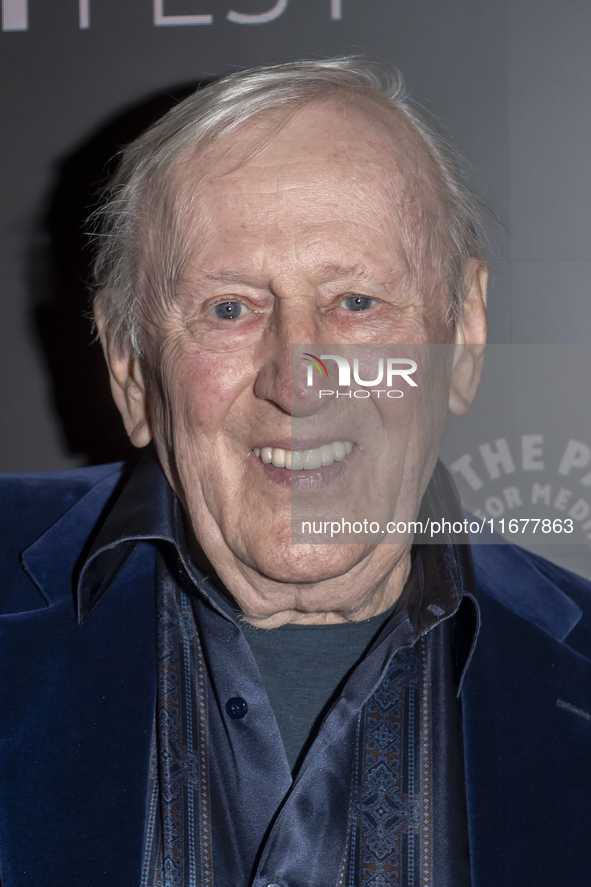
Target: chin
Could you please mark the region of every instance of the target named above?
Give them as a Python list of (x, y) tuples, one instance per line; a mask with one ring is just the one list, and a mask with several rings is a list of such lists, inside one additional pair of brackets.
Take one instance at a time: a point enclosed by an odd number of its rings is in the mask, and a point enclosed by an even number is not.
[(347, 572), (363, 559), (368, 550), (366, 545), (335, 545), (293, 544), (289, 542), (282, 545), (277, 545), (260, 552), (251, 562), (259, 572), (268, 578), (279, 582), (312, 584), (340, 576)]

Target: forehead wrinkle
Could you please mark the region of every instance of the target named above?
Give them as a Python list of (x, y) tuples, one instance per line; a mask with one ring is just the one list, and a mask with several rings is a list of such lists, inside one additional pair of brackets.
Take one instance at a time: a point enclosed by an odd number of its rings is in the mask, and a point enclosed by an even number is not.
[[(253, 138), (257, 150), (242, 152), (236, 138), (242, 127), (204, 150), (198, 163), (195, 152), (188, 152), (174, 169), (172, 194), (175, 205), (175, 227), (185, 245), (183, 267), (189, 258), (196, 223), (207, 240), (207, 230), (214, 221), (215, 209), (209, 203), (210, 187), (244, 166), (259, 167), (262, 177), (258, 183), (261, 192), (286, 197), (290, 191), (301, 187), (289, 174), (299, 161), (288, 156), (276, 161), (272, 150), (280, 135), (307, 107), (300, 107), (295, 114), (280, 115), (244, 124), (244, 130)], [(432, 196), (424, 186), (432, 183), (416, 153), (409, 150), (412, 140), (403, 121), (396, 115), (387, 114), (387, 121), (382, 117), (383, 109), (372, 109), (375, 113), (367, 113), (368, 109), (345, 103), (340, 108), (334, 108), (337, 103), (327, 102), (335, 110), (340, 110), (349, 127), (356, 125), (355, 116), (364, 117), (376, 132), (371, 134), (369, 154), (365, 154), (362, 165), (356, 165), (352, 180), (353, 188), (363, 187), (368, 180), (373, 187), (379, 175), (381, 183), (380, 192), (376, 196), (395, 217), (398, 230), (396, 254), (410, 276), (420, 274), (424, 255), (429, 213), (425, 203), (430, 204)], [(361, 279), (368, 274), (358, 264), (341, 268), (327, 266), (313, 271), (336, 279), (347, 276)], [(206, 271), (200, 267), (198, 271), (211, 281), (226, 282), (245, 281), (241, 273), (232, 271)], [(336, 170), (343, 171), (344, 161), (349, 159), (336, 142), (330, 156)], [(248, 225), (251, 207), (249, 201), (242, 201), (244, 220)], [(242, 154), (239, 163), (226, 164), (235, 152)], [(357, 215), (363, 216), (367, 209), (363, 202), (355, 207)], [(281, 175), (275, 175), (276, 167), (283, 171)], [(423, 179), (420, 188), (416, 178)], [(347, 145), (355, 152), (356, 145)], [(266, 178), (270, 172), (272, 181)]]
[[(344, 133), (344, 141), (339, 141), (338, 133), (334, 136), (329, 154), (336, 167), (345, 167), (349, 176), (352, 156), (359, 153), (358, 136), (362, 135), (367, 149), (356, 172), (362, 177), (376, 173), (383, 178), (389, 165), (397, 180), (402, 172), (398, 155), (400, 146), (397, 132), (404, 127), (404, 122), (387, 110), (385, 120), (382, 108), (374, 108), (374, 102), (360, 103), (353, 96), (329, 96), (302, 103), (288, 110), (274, 109), (262, 112), (253, 119), (245, 122), (200, 152), (196, 150), (187, 155), (189, 162), (196, 160), (209, 167), (210, 182), (227, 177), (247, 166), (258, 169), (265, 175), (279, 170), (287, 171), (268, 188), (268, 193), (299, 186), (295, 185), (287, 186), (281, 182), (291, 167), (300, 164), (299, 151), (292, 158), (275, 156), (276, 143), (281, 140), (288, 129), (310, 110), (326, 108), (340, 116), (348, 133)], [(314, 128), (307, 127), (310, 138), (304, 138), (306, 148), (314, 143)], [(359, 120), (365, 120), (365, 125), (359, 126)]]
[[(314, 167), (309, 168), (302, 182), (301, 158), (288, 156), (276, 157), (274, 151), (278, 137), (310, 106), (298, 108), (296, 114), (281, 115), (270, 137), (265, 138), (250, 121), (224, 139), (211, 145), (198, 157), (197, 152), (187, 153), (177, 165), (173, 180), (173, 189), (179, 202), (179, 212), (195, 221), (203, 212), (203, 202), (208, 203), (208, 197), (223, 180), (248, 166), (259, 173), (254, 182), (248, 182), (250, 189), (255, 183), (261, 195), (284, 197), (314, 182), (322, 196), (330, 196), (330, 189), (323, 176), (315, 175)], [(355, 158), (354, 171), (350, 169), (351, 153), (359, 155), (357, 143), (349, 144), (343, 152), (336, 139), (325, 161), (330, 160), (335, 175), (346, 175), (350, 189), (365, 188), (368, 183), (373, 189), (379, 180), (380, 184), (379, 199), (395, 207), (405, 189), (405, 177), (403, 170), (407, 160), (401, 165), (392, 132), (380, 121), (367, 114), (361, 109), (355, 108), (356, 116), (369, 120), (370, 127), (379, 130), (369, 142), (370, 150)], [(236, 138), (242, 129), (246, 133), (246, 146), (242, 145)], [(256, 152), (248, 151), (248, 141), (255, 135)], [(243, 201), (242, 212), (248, 217), (250, 206), (249, 201)], [(228, 167), (225, 162), (237, 153), (242, 156)], [(243, 184), (240, 180), (234, 184), (237, 198), (242, 190)], [(367, 143), (368, 134), (365, 128), (362, 134)], [(362, 206), (357, 208), (357, 212), (364, 211)], [(322, 161), (322, 151), (318, 159)]]

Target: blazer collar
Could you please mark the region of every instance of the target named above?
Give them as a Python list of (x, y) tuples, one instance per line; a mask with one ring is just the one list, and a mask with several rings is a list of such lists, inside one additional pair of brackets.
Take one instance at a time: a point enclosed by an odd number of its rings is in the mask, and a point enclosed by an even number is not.
[(76, 585), (77, 620), (82, 623), (107, 591), (131, 554), (140, 541), (159, 541), (173, 546), (181, 556), (183, 563), (187, 566), (186, 546), (181, 507), (158, 462), (154, 449), (150, 447), (135, 469), (82, 561)]
[(113, 471), (97, 483), (36, 541), (22, 552), (21, 561), (24, 569), (39, 590), (47, 604), (52, 605), (73, 596), (78, 620), (81, 624), (108, 590), (140, 541), (159, 540), (184, 547), (184, 532), (180, 505), (160, 467), (151, 446), (131, 473), (119, 465), (113, 465)]
[(108, 513), (127, 476), (121, 464), (114, 464), (111, 471), (94, 484), (69, 510), (40, 537), (21, 553), (21, 563), (24, 569), (49, 606), (72, 597), (74, 591), (71, 577), (76, 575), (78, 565), (95, 536), (97, 521), (100, 526), (102, 516)]
[[(506, 543), (498, 545), (473, 545), (473, 552), (479, 587), (516, 615), (535, 625), (558, 641), (563, 643), (583, 617), (583, 609), (539, 568), (534, 557), (524, 550)], [(568, 581), (568, 574), (564, 573), (562, 577)]]

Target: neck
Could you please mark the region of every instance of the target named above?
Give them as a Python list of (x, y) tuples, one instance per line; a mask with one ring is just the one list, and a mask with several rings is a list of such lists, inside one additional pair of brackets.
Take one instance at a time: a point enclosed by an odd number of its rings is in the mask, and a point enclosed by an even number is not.
[(288, 624), (319, 625), (359, 622), (380, 614), (393, 606), (401, 595), (409, 575), (411, 565), (410, 546), (377, 546), (355, 565), (341, 574), (312, 582), (281, 581), (266, 576), (235, 558), (228, 559), (208, 558), (193, 536), (190, 552), (193, 561), (212, 581), (227, 600), (237, 608), (246, 621), (257, 628), (272, 629)]

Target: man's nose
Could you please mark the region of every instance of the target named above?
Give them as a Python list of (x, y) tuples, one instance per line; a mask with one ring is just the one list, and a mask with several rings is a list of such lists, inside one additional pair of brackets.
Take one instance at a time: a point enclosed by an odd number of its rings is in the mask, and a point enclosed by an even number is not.
[(309, 386), (307, 369), (309, 365), (304, 359), (304, 353), (312, 351), (321, 342), (321, 322), (312, 299), (303, 299), (291, 305), (286, 299), (275, 306), (272, 319), (261, 341), (260, 366), (255, 383), (255, 394), (259, 399), (270, 401), (285, 413), (295, 417), (304, 417), (314, 415), (322, 406), (316, 386)]

